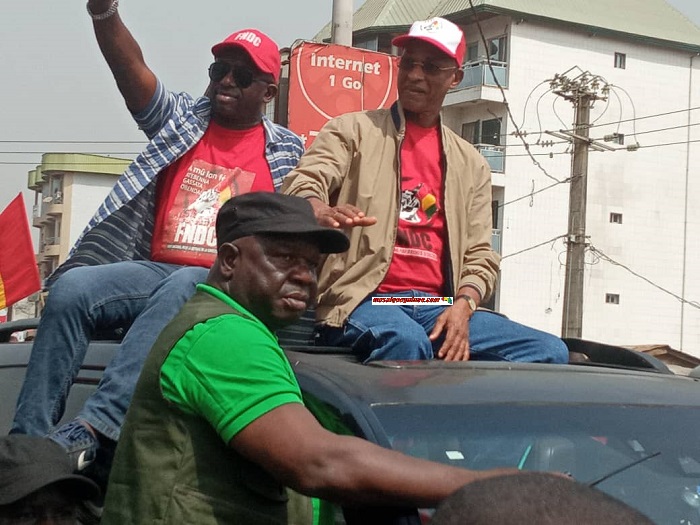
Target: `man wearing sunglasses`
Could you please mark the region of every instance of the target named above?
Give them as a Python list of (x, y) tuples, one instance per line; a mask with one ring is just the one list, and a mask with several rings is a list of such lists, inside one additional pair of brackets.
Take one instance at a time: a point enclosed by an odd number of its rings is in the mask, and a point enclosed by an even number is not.
[[(159, 333), (194, 292), (196, 284), (203, 282), (216, 255), (215, 218), (220, 205), (232, 196), (253, 191), (277, 191), (303, 151), (302, 141), (288, 130), (269, 121), (263, 114), (265, 105), (275, 97), (280, 70), (279, 48), (269, 37), (254, 28), (238, 31), (213, 47), (214, 62), (209, 69), (210, 84), (204, 97), (197, 98), (168, 91), (145, 63), (139, 46), (119, 17), (117, 0), (88, 0), (87, 7), (99, 45), (131, 114), (151, 142), (127, 169), (82, 234), (67, 261), (49, 278), (50, 292), (37, 334), (11, 432), (49, 437), (64, 447), (79, 471), (95, 460), (98, 450), (109, 464), (109, 451), (117, 440), (144, 359)], [(87, 401), (77, 419), (54, 430), (61, 417), (69, 389), (84, 358), (90, 339), (99, 331), (119, 328), (128, 330), (95, 393)]]
[[(364, 362), (384, 359), (409, 360), (440, 358), (448, 361), (474, 359), (545, 362), (567, 362), (569, 352), (561, 339), (511, 321), (495, 313), (476, 309), (493, 292), (500, 258), (491, 248), (492, 216), (491, 176), (486, 161), (475, 149), (441, 122), (440, 113), (444, 98), (463, 78), (462, 64), (466, 47), (464, 34), (458, 26), (440, 17), (414, 23), (407, 34), (394, 38), (393, 44), (403, 49), (397, 81), (399, 99), (391, 108), (344, 115), (328, 122), (285, 183), (285, 192), (309, 199), (321, 225), (350, 229), (351, 249), (344, 255), (329, 255), (319, 275), (319, 299), (316, 311), (319, 344), (351, 347)], [(452, 306), (429, 305), (426, 298), (454, 297)], [(393, 304), (372, 305), (374, 297)]]

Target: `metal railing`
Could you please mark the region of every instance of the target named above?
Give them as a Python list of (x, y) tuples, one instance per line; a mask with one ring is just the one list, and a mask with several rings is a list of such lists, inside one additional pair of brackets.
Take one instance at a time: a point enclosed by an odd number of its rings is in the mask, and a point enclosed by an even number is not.
[(496, 252), (500, 254), (502, 253), (501, 248), (501, 230), (499, 229), (492, 229), (492, 239), (491, 241), (492, 245), (492, 249)]
[(492, 172), (499, 173), (505, 173), (505, 146), (485, 144), (476, 144), (474, 145), (477, 149), (487, 161)]
[(477, 61), (467, 63), (462, 68), (464, 72), (464, 78), (452, 91), (454, 91), (470, 87), (483, 85), (486, 86), (497, 86), (499, 83), (503, 88), (507, 88), (507, 63), (493, 60), (490, 61), (493, 68), (493, 74), (486, 59), (482, 59)]
[(60, 237), (56, 236), (56, 237), (46, 237), (41, 245), (42, 251), (44, 251), (47, 247), (51, 246), (55, 246), (60, 244)]

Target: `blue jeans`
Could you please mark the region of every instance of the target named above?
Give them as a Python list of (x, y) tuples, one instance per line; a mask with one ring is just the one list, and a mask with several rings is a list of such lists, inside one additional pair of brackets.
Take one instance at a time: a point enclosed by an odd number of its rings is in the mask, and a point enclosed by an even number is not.
[(51, 288), (37, 331), (24, 383), (19, 396), (11, 432), (43, 436), (50, 432), (63, 415), (67, 396), (84, 360), (90, 340), (97, 331), (122, 327), (128, 330), (94, 393), (88, 399), (79, 415), (101, 434), (113, 440), (118, 440), (122, 424), (144, 361), (159, 334), (194, 292), (196, 284), (205, 281), (209, 270), (199, 267), (187, 267), (147, 261), (128, 261), (105, 265), (74, 268), (62, 275)]
[[(419, 291), (408, 291), (400, 293), (380, 294), (369, 295), (350, 315), (344, 327), (334, 328), (320, 325), (317, 329), (317, 345), (348, 346), (365, 362), (377, 360), (420, 360), (433, 359), (443, 342), (442, 337), (432, 343), (428, 337), (434, 326), (437, 318), (448, 306), (408, 305), (373, 306), (370, 298), (383, 296), (426, 297), (432, 295)], [(568, 363), (568, 350), (564, 342), (558, 337), (514, 322), (495, 312), (479, 310), (474, 313), (469, 322), (470, 359), (479, 360), (561, 363)]]

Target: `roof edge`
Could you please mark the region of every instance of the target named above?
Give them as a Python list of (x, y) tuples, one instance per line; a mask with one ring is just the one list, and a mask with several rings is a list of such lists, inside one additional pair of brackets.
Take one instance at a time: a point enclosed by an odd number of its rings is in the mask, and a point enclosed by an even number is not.
[[(500, 7), (499, 6), (483, 5), (475, 6), (477, 13), (483, 12), (514, 17), (517, 15), (526, 20), (528, 19), (538, 21), (557, 24), (561, 26), (575, 28), (593, 33), (597, 35), (618, 37), (630, 40), (659, 46), (672, 48), (693, 53), (700, 53), (700, 44), (694, 44), (686, 42), (673, 41), (649, 36), (615, 30), (598, 26), (587, 25), (539, 15), (532, 14)], [(445, 18), (455, 21), (457, 19), (462, 19), (466, 16), (472, 16), (472, 10), (470, 9), (455, 12), (445, 16)]]

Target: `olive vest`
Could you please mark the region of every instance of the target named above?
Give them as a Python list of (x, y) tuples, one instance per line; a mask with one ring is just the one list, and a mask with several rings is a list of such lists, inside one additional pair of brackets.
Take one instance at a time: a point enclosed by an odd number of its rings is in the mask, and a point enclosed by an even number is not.
[(187, 414), (163, 397), (160, 386), (160, 370), (171, 350), (187, 331), (199, 323), (225, 314), (244, 315), (207, 293), (198, 291), (164, 330), (154, 345), (146, 361), (136, 388), (121, 435), (110, 478), (102, 525), (149, 524), (192, 524), (199, 525), (220, 524), (275, 525), (287, 523), (287, 491), (259, 466), (245, 459), (228, 446), (204, 418)]

